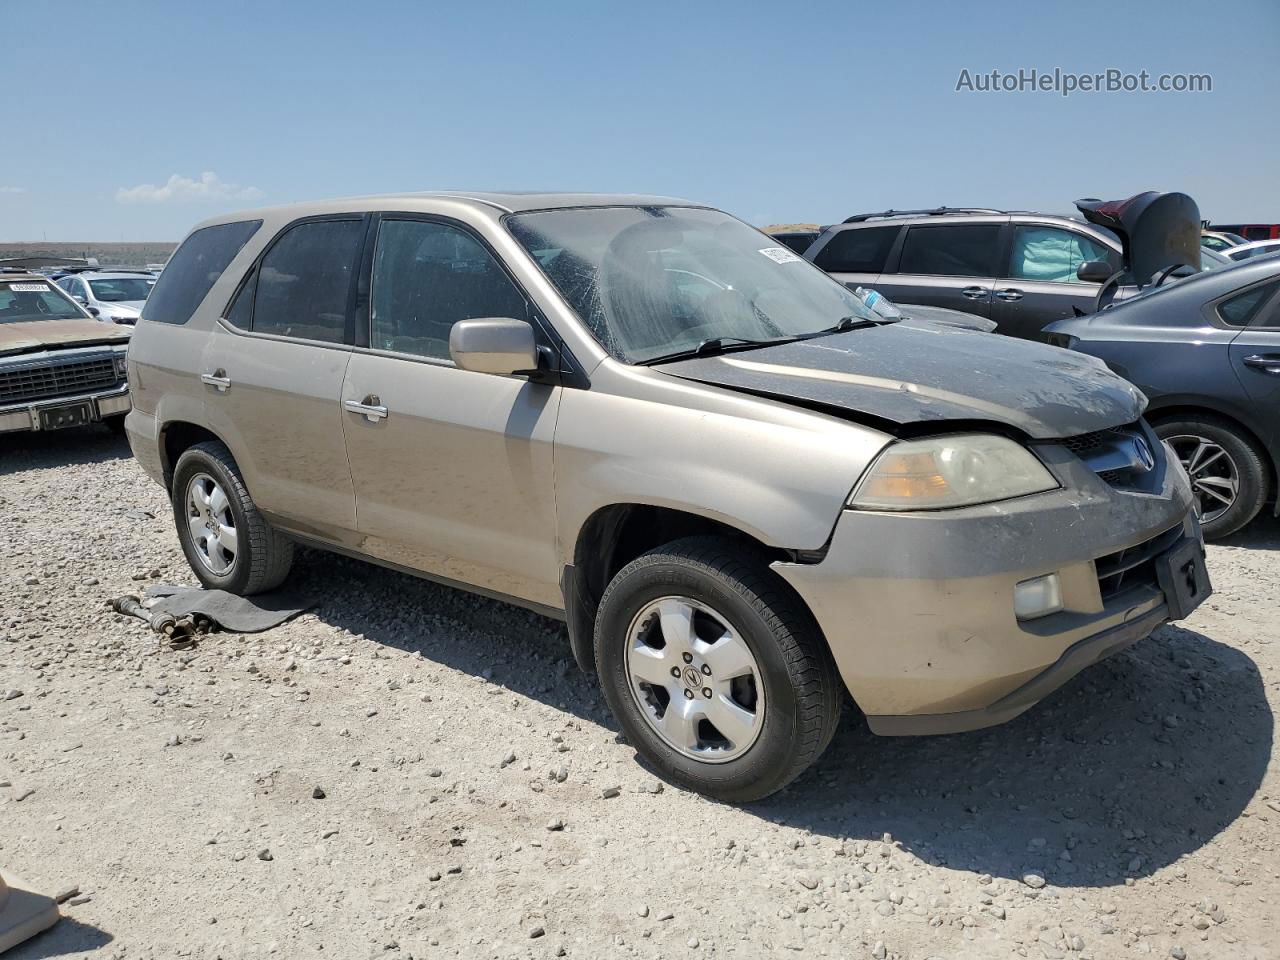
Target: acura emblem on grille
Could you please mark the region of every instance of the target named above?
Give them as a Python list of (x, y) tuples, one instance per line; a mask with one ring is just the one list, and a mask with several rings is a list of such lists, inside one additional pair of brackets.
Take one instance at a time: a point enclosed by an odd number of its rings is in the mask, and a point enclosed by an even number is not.
[(1143, 470), (1148, 472), (1155, 467), (1155, 458), (1149, 443), (1143, 436), (1134, 436), (1134, 448)]

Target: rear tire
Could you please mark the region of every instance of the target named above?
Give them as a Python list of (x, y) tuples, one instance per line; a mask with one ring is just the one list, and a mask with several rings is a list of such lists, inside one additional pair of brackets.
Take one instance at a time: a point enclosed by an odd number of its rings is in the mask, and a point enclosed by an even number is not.
[[(1154, 430), (1161, 439), (1170, 443), (1191, 477), (1205, 539), (1220, 539), (1238, 531), (1254, 518), (1265, 503), (1268, 485), (1268, 470), (1262, 454), (1253, 442), (1228, 421), (1208, 415), (1189, 415), (1154, 424)], [(1230, 505), (1221, 500), (1223, 496), (1232, 498)]]
[(827, 645), (807, 608), (752, 547), (726, 538), (702, 537), (680, 540), (650, 551), (625, 566), (607, 587), (599, 606), (595, 634), (595, 657), (605, 696), (632, 746), (670, 782), (720, 800), (738, 803), (761, 799), (787, 786), (820, 756), (832, 739), (838, 722), (843, 688)]
[(286, 580), (293, 560), (294, 542), (274, 530), (258, 510), (249, 495), (235, 461), (225, 446), (218, 441), (205, 441), (183, 451), (174, 468), (171, 497), (178, 536), (188, 563), (204, 587), (246, 596), (270, 590)]

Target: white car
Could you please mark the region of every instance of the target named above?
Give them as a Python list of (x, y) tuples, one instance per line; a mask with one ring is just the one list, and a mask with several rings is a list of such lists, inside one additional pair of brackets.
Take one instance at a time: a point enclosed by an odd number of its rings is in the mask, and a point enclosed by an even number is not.
[(1259, 256), (1280, 252), (1280, 239), (1273, 238), (1245, 243), (1228, 249), (1224, 252), (1232, 261), (1241, 261)]
[(96, 271), (72, 274), (58, 280), (58, 284), (75, 300), (101, 321), (130, 325), (135, 324), (156, 280), (155, 275), (145, 271)]

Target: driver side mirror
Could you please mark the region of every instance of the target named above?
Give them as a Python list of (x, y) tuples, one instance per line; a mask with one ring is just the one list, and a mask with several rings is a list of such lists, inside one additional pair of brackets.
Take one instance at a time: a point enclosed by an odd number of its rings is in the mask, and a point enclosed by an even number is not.
[(538, 370), (539, 358), (533, 327), (527, 321), (508, 318), (476, 318), (455, 322), (450, 330), (449, 343), (450, 356), (460, 369), (501, 375), (528, 374)]
[(1112, 276), (1115, 271), (1111, 265), (1105, 261), (1099, 260), (1092, 260), (1080, 263), (1077, 269), (1077, 278), (1083, 282), (1094, 283), (1104, 283)]

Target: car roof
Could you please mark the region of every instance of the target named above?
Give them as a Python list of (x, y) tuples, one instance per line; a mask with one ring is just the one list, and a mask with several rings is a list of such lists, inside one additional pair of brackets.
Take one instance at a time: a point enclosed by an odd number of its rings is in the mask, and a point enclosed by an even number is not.
[(40, 282), (51, 283), (50, 278), (44, 275), (32, 272), (13, 270), (0, 270), (0, 282)]
[(412, 210), (420, 203), (426, 211), (431, 200), (445, 200), (466, 205), (485, 212), (499, 215), (532, 211), (589, 207), (630, 206), (684, 206), (703, 207), (707, 204), (661, 195), (612, 193), (558, 192), (504, 192), (444, 190), (382, 194), (338, 198), (240, 211), (204, 220), (200, 227), (252, 219), (295, 219), (310, 216), (319, 216), (338, 211), (347, 212), (363, 207), (374, 210)]
[(987, 221), (1010, 219), (1017, 221), (1042, 221), (1069, 222), (1073, 225), (1096, 229), (1099, 225), (1090, 223), (1078, 215), (1039, 212), (1022, 209), (1016, 210), (1004, 210), (992, 208), (958, 208), (940, 207), (920, 210), (889, 210), (880, 212), (854, 215), (826, 229), (834, 229), (854, 227), (924, 223), (960, 219)]
[(1247, 242), (1243, 244), (1239, 244), (1231, 248), (1232, 252), (1241, 250), (1256, 249), (1265, 246), (1276, 245), (1280, 245), (1280, 238), (1269, 238), (1260, 240)]

